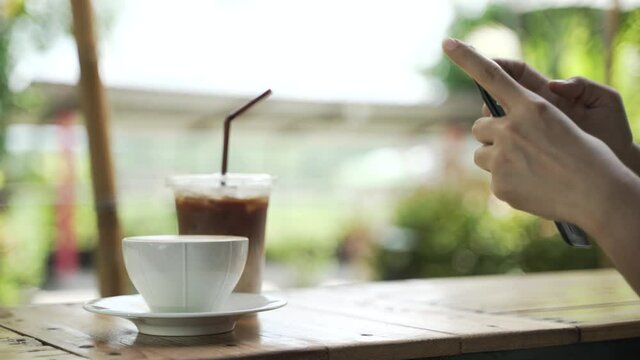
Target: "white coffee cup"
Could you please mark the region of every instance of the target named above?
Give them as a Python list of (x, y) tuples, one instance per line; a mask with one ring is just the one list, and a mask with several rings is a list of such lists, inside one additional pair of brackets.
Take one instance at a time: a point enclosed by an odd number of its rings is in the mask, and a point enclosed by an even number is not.
[(213, 311), (224, 303), (236, 285), (243, 271), (247, 259), (248, 241), (246, 237), (220, 235), (154, 235), (130, 237), (123, 239), (123, 252), (126, 269), (133, 284), (153, 312), (206, 312)]

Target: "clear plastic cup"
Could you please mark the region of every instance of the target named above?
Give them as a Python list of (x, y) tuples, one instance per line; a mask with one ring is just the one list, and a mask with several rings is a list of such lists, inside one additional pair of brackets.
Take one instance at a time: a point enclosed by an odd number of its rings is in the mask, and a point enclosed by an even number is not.
[(219, 174), (201, 175), (179, 175), (170, 177), (167, 182), (174, 192), (179, 231), (179, 235), (228, 235), (243, 236), (249, 238), (249, 246), (247, 260), (243, 273), (234, 291), (241, 292), (260, 293), (262, 285), (262, 276), (265, 260), (265, 252), (264, 239), (268, 204), (274, 178), (266, 174), (235, 174), (231, 173), (223, 176)]

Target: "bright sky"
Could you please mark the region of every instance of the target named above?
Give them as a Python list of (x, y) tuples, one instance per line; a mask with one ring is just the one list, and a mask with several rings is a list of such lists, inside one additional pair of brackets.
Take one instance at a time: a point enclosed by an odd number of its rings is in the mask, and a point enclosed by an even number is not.
[[(447, 1), (404, 0), (400, 1), (328, 0), (299, 1), (293, 0), (259, 0), (175, 1), (138, 0), (122, 2), (114, 25), (102, 44), (101, 65), (103, 79), (109, 86), (146, 88), (220, 94), (254, 95), (270, 86), (278, 97), (333, 101), (401, 103), (434, 102), (442, 98), (442, 91), (437, 82), (429, 81), (420, 71), (437, 62), (440, 56), (440, 43), (454, 15), (453, 5)], [(78, 74), (75, 46), (71, 39), (62, 39), (45, 53), (24, 63), (20, 70), (24, 78), (71, 83), (76, 81)], [(474, 8), (482, 7), (485, 1), (469, 1)]]
[[(269, 87), (273, 89), (275, 97), (330, 101), (397, 103), (437, 103), (445, 98), (446, 92), (438, 81), (427, 79), (421, 72), (438, 61), (441, 55), (440, 43), (454, 17), (454, 8), (467, 12), (480, 12), (486, 5), (488, 0), (431, 1), (427, 0), (211, 0), (94, 0), (98, 5), (118, 8), (115, 24), (102, 40), (101, 64), (102, 76), (108, 86), (217, 94), (254, 95)], [(46, 53), (20, 60), (14, 79), (18, 87), (27, 85), (30, 81), (39, 80), (75, 83), (78, 75), (77, 57), (73, 40), (66, 36), (48, 48)], [(508, 2), (516, 8), (580, 5), (607, 7), (613, 0), (543, 0), (539, 1), (495, 0)], [(500, 38), (500, 53), (495, 53), (495, 46), (484, 47), (483, 42), (496, 42), (490, 30), (472, 42), (489, 55), (518, 56), (517, 38)], [(622, 0), (622, 6), (627, 7), (640, 0)]]

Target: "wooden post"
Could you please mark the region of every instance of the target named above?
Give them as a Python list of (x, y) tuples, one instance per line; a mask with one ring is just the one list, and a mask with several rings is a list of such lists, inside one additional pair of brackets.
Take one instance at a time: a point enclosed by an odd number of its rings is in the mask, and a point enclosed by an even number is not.
[(79, 83), (80, 99), (85, 119), (85, 125), (88, 133), (93, 189), (99, 236), (99, 243), (97, 255), (97, 264), (100, 292), (102, 296), (110, 296), (124, 294), (128, 284), (126, 274), (124, 270), (121, 249), (121, 235), (117, 213), (112, 161), (110, 150), (107, 103), (103, 87), (100, 80), (91, 2), (90, 0), (71, 0), (74, 32), (77, 45), (80, 69), (80, 79)]
[(604, 36), (605, 58), (605, 82), (608, 86), (612, 84), (613, 67), (614, 57), (615, 38), (619, 29), (620, 15), (620, 5), (619, 0), (612, 0), (609, 9), (605, 10), (604, 23)]
[[(615, 39), (619, 30), (620, 16), (620, 4), (618, 0), (611, 0), (609, 9), (604, 10), (604, 20), (603, 39), (605, 54), (604, 82), (608, 85), (612, 85), (613, 77), (613, 69), (615, 45)], [(602, 250), (598, 248), (598, 264), (600, 268), (614, 267), (612, 262)]]

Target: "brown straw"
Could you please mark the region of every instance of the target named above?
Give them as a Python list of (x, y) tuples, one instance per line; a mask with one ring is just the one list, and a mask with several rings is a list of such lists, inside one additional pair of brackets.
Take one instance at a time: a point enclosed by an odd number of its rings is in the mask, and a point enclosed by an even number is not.
[(231, 121), (248, 110), (254, 105), (262, 100), (268, 98), (273, 92), (269, 89), (243, 106), (236, 110), (232, 112), (225, 118), (224, 127), (223, 149), (223, 153), (221, 173), (223, 177), (222, 181), (222, 185), (225, 185), (224, 176), (227, 172), (228, 156), (228, 148), (230, 133)]

